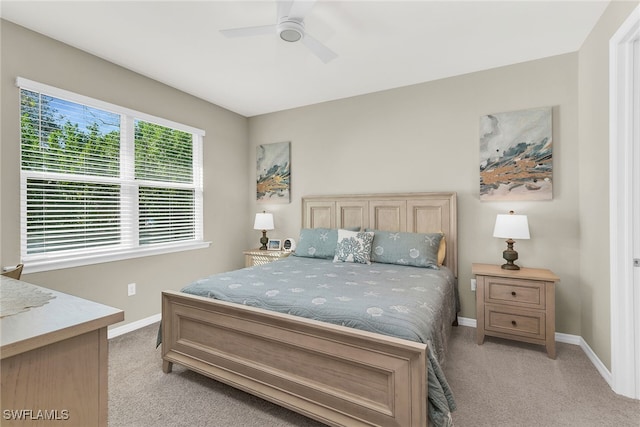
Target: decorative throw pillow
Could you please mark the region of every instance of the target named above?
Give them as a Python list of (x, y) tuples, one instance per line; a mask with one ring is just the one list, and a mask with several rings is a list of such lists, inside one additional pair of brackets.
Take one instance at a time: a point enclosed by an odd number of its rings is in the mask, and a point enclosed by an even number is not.
[(325, 228), (316, 228), (312, 229), (302, 229), (296, 247), (294, 254), (295, 256), (304, 257), (315, 258), (332, 259), (334, 256), (338, 238), (338, 230)]
[(442, 266), (446, 257), (446, 240), (444, 234), (441, 239), (437, 256), (438, 260), (438, 266)]
[(358, 232), (340, 229), (338, 231), (338, 239), (334, 258), (333, 262), (339, 262), (337, 261), (370, 264), (371, 262), (371, 251), (374, 234), (373, 232)]
[(423, 233), (393, 232), (379, 231), (375, 230), (371, 258), (372, 262), (406, 265), (437, 269), (441, 256), (443, 260), (444, 252), (440, 254), (441, 242), (443, 238), (443, 233)]

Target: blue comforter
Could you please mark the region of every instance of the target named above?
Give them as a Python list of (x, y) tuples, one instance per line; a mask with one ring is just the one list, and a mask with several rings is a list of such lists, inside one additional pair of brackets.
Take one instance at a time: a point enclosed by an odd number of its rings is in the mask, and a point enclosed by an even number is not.
[(377, 263), (368, 264), (346, 263), (335, 263), (330, 260), (291, 256), (272, 263), (214, 275), (197, 281), (183, 288), (182, 292), (261, 308), (428, 344), (428, 399), (429, 415), (435, 427), (452, 425), (450, 412), (455, 409), (454, 399), (441, 367), (444, 362), (449, 330), (457, 312), (456, 279), (448, 268), (433, 269)]

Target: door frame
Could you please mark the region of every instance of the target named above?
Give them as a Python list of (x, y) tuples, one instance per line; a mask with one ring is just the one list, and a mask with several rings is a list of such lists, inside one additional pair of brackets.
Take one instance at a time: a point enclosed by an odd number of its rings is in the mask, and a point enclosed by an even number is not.
[[(634, 190), (633, 181), (634, 143), (638, 144), (639, 115), (637, 99), (639, 93), (637, 78), (639, 58), (634, 58), (634, 43), (640, 43), (640, 6), (638, 6), (610, 39), (609, 49), (610, 55), (609, 73), (610, 85), (610, 162), (610, 280), (611, 302), (611, 387), (616, 393), (640, 400), (640, 320), (639, 287), (634, 293), (634, 275), (633, 258), (634, 244), (632, 235), (634, 228), (633, 218), (634, 204)], [(635, 210), (640, 202), (635, 200)]]

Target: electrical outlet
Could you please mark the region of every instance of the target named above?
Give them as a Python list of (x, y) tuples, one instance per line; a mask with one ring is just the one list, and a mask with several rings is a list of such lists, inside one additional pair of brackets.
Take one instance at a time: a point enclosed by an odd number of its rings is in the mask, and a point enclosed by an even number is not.
[(471, 291), (476, 291), (477, 285), (477, 279), (473, 278), (471, 280)]
[(132, 296), (136, 294), (136, 283), (132, 283), (128, 284), (128, 296)]

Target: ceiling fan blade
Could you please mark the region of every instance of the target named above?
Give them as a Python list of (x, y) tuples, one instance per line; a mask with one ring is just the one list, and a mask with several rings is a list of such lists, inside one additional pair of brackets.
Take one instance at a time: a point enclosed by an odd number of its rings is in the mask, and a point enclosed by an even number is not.
[(290, 8), (286, 16), (293, 20), (302, 21), (315, 4), (315, 0), (292, 0)]
[(327, 63), (336, 58), (338, 55), (319, 41), (311, 36), (307, 33), (302, 39), (302, 43), (308, 48), (321, 60), (325, 63)]
[(277, 2), (277, 15), (276, 19), (280, 19), (285, 16), (288, 16), (294, 1), (292, 0), (280, 0), (278, 1)]
[(246, 37), (264, 35), (271, 35), (276, 33), (276, 25), (266, 25), (262, 26), (258, 26), (239, 28), (232, 29), (220, 30), (221, 33), (227, 37), (231, 38), (238, 37)]

